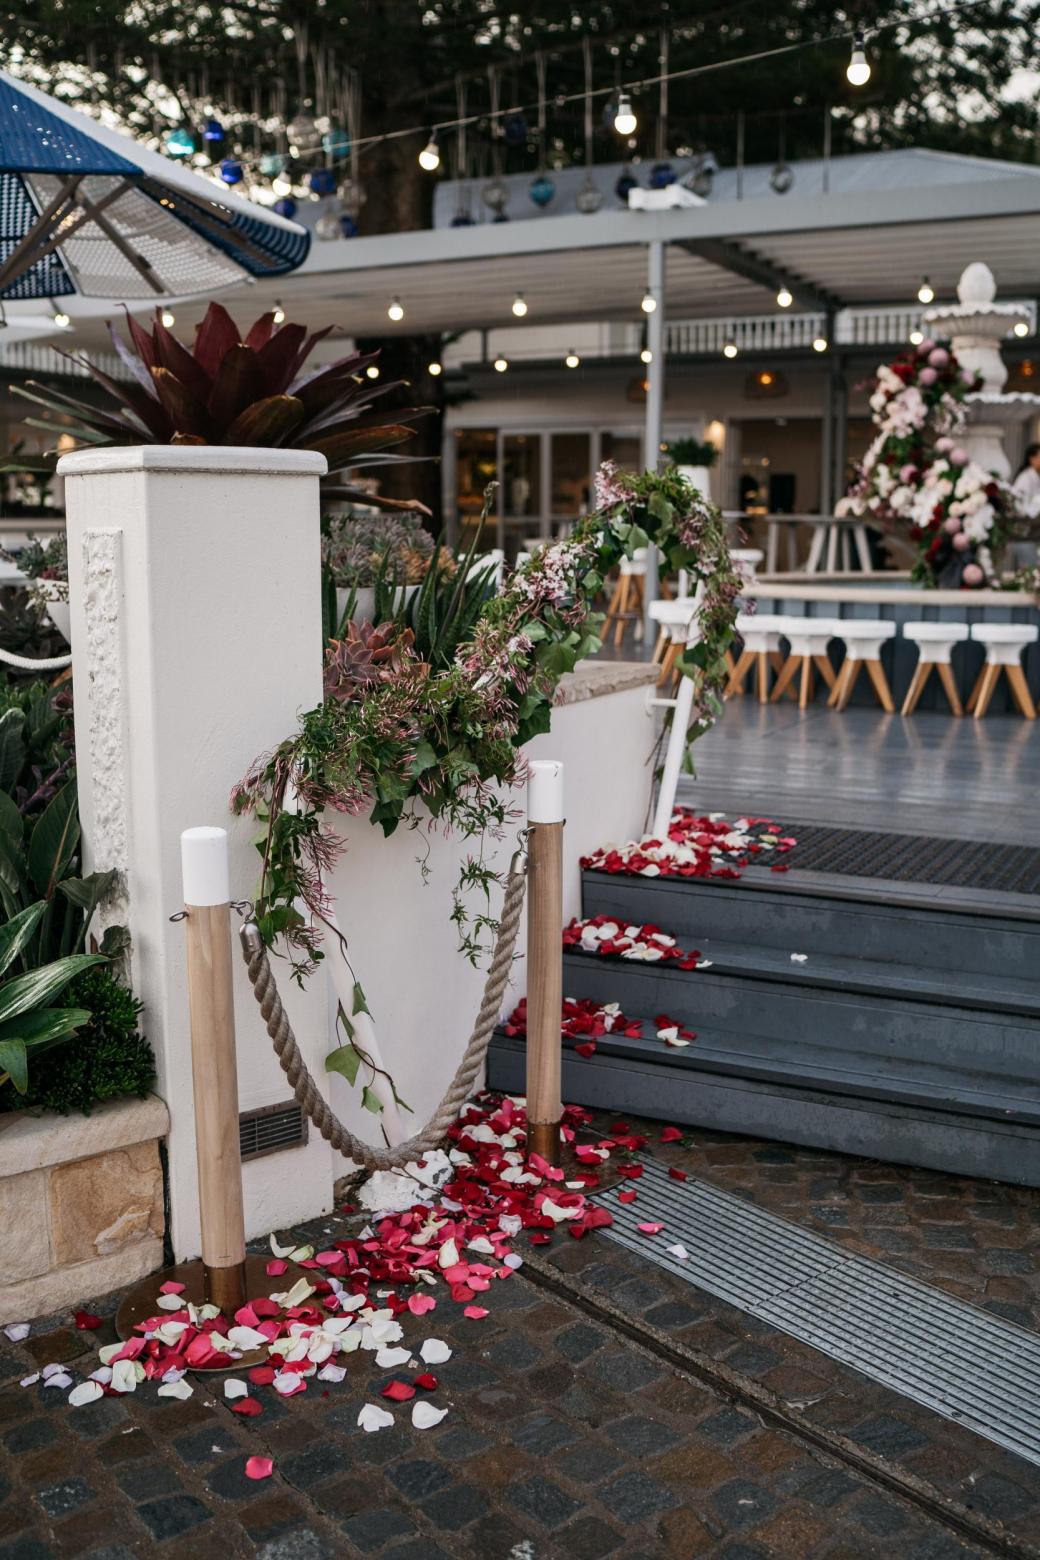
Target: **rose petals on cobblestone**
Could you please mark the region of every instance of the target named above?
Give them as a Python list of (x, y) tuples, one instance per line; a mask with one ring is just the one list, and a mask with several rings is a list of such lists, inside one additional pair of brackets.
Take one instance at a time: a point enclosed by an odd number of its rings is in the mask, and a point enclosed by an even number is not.
[(439, 1409), (427, 1400), (419, 1400), (413, 1406), (411, 1416), (411, 1423), (416, 1430), (423, 1430), (431, 1428), (442, 1421), (448, 1411), (447, 1409)]
[(247, 1477), (253, 1480), (262, 1480), (270, 1477), (274, 1470), (274, 1464), (272, 1458), (255, 1455), (250, 1457), (246, 1461), (244, 1470)]
[(99, 1382), (89, 1379), (74, 1387), (69, 1394), (67, 1401), (71, 1407), (80, 1407), (95, 1401), (104, 1395), (104, 1388)]
[(373, 1433), (394, 1424), (394, 1415), (372, 1404), (365, 1404), (360, 1412), (357, 1421), (358, 1426), (367, 1433)]

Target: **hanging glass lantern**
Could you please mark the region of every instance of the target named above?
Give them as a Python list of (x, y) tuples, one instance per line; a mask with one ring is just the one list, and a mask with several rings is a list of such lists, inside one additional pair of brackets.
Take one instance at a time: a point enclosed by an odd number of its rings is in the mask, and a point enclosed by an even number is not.
[(661, 161), (653, 165), (649, 178), (649, 186), (653, 189), (663, 189), (676, 182), (676, 175), (673, 165), (668, 161)]
[(603, 195), (593, 179), (591, 173), (587, 173), (584, 181), (575, 198), (575, 204), (578, 211), (583, 214), (595, 214), (601, 208), (603, 201)]
[(308, 176), (308, 185), (313, 195), (319, 198), (326, 198), (335, 194), (337, 185), (336, 175), (331, 168), (321, 167), (312, 170)]
[(628, 165), (626, 163), (614, 186), (616, 196), (621, 203), (627, 206), (629, 193), (634, 189), (639, 187), (638, 181), (632, 173)]
[(202, 133), (204, 140), (209, 143), (214, 143), (223, 141), (225, 134), (224, 128), (217, 118), (210, 118), (205, 121)]
[(259, 170), (262, 176), (269, 179), (273, 179), (283, 172), (286, 168), (288, 160), (284, 153), (264, 153), (259, 160)]
[(335, 240), (342, 236), (341, 223), (341, 212), (334, 203), (329, 203), (318, 217), (314, 227), (314, 231), (317, 238), (323, 241)]
[(698, 154), (685, 178), (681, 181), (684, 186), (702, 199), (707, 199), (711, 194), (715, 175), (719, 169), (712, 152)]
[(359, 230), (357, 221), (355, 216), (347, 211), (340, 213), (339, 222), (341, 236), (345, 238), (352, 238), (358, 235)]
[(321, 144), (321, 136), (314, 119), (310, 113), (300, 110), (287, 125), (287, 132), (290, 145), (297, 153), (312, 153), (318, 150)]
[(345, 209), (352, 211), (356, 214), (367, 199), (367, 194), (363, 186), (359, 181), (348, 175), (340, 181), (338, 189), (339, 197)]
[(555, 183), (543, 170), (535, 177), (529, 188), (529, 197), (535, 205), (543, 209), (549, 205), (555, 196), (556, 190)]
[(165, 139), (165, 149), (169, 156), (179, 159), (185, 159), (191, 157), (195, 150), (195, 142), (193, 134), (186, 128), (182, 126), (175, 128), (168, 133)]
[(770, 175), (770, 186), (776, 194), (783, 195), (789, 192), (793, 185), (795, 178), (793, 169), (785, 162), (780, 159), (774, 167)]
[(460, 207), (453, 218), (450, 225), (454, 228), (470, 226), (475, 225), (473, 216), (469, 210)]
[(509, 190), (502, 178), (497, 176), (484, 186), (481, 192), (481, 199), (490, 210), (497, 215), (503, 213), (509, 201)]
[(244, 174), (241, 162), (231, 156), (222, 160), (219, 166), (219, 176), (224, 183), (230, 186), (236, 185), (242, 182)]
[(493, 224), (508, 222), (510, 218), (507, 212), (503, 211), (494, 214), (491, 220)]
[(345, 129), (339, 128), (332, 128), (322, 136), (321, 144), (323, 152), (334, 161), (339, 161), (349, 156), (351, 145), (349, 133)]
[(522, 146), (526, 143), (528, 135), (528, 128), (525, 116), (522, 112), (517, 111), (506, 114), (502, 122), (502, 133), (506, 144), (512, 147)]
[(291, 196), (283, 196), (274, 203), (273, 210), (279, 215), (290, 220), (295, 217), (298, 209), (296, 200)]

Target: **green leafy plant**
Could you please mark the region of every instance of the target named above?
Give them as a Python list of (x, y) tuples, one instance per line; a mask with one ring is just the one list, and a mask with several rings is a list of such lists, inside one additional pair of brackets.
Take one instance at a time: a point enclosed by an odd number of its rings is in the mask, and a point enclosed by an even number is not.
[(71, 694), (67, 688), (53, 688), (39, 681), (19, 683), (0, 679), (0, 789), (23, 815), (32, 816), (41, 810), (71, 774), (74, 762), (73, 735), (71, 717)]
[(702, 441), (692, 437), (670, 441), (667, 447), (667, 455), (674, 465), (697, 466), (711, 468), (716, 464), (719, 453), (718, 447), (710, 441)]
[(67, 1114), (76, 1110), (88, 1115), (93, 1105), (111, 1099), (130, 1096), (145, 1097), (154, 1083), (155, 1067), (152, 1049), (139, 1030), (140, 1001), (105, 968), (98, 967), (84, 970), (73, 978), (67, 989), (68, 999), (88, 1013), (73, 1046), (63, 1046), (34, 1057), (25, 1094), (19, 1094), (10, 1083), (0, 1090), (0, 1109), (34, 1108)]
[(49, 906), (41, 900), (12, 917), (0, 931), (0, 1086), (9, 1083), (22, 1095), (28, 1087), (28, 1062), (30, 1050), (34, 1055), (69, 1038), (88, 1021), (91, 1015), (85, 1008), (53, 1006), (54, 1000), (81, 971), (104, 961), (100, 955), (76, 954), (12, 976), (8, 974), (19, 959), (23, 958)]
[[(376, 466), (408, 459), (390, 451), (412, 435), (411, 423), (424, 409), (372, 409), (402, 382), (374, 382), (362, 376), (379, 353), (353, 353), (326, 366), (306, 371), (307, 358), (333, 327), (310, 333), (298, 324), (276, 325), (273, 311), (262, 315), (243, 336), (225, 307), (212, 301), (189, 350), (164, 324), (158, 309), (150, 331), (128, 314), (130, 347), (110, 324), (113, 347), (131, 376), (118, 382), (86, 359), (73, 358), (116, 404), (103, 409), (35, 381), (11, 389), (28, 402), (60, 418), (59, 422), (31, 417), (28, 424), (73, 437), (89, 445), (134, 444), (243, 445), (311, 450), (326, 455), (330, 470)], [(39, 470), (52, 470), (55, 456), (52, 451), (36, 464)]]
[(322, 520), (322, 562), (338, 588), (371, 587), (381, 582), (394, 586), (419, 584), (426, 575), (434, 554), (434, 540), (418, 513), (385, 514), (360, 511), (326, 516)]

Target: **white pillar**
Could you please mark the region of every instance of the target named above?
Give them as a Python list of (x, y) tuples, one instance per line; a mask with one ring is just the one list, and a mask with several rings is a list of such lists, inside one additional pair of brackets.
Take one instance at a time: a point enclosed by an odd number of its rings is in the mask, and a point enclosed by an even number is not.
[[(84, 451), (63, 458), (68, 518), (78, 782), (86, 852), (92, 869), (119, 868), (126, 892), (105, 914), (130, 928), (132, 981), (144, 1005), (143, 1027), (156, 1052), (159, 1091), (170, 1108), (169, 1171), (172, 1240), (177, 1259), (193, 1257), (200, 1250), (183, 928), (168, 920), (181, 907), (180, 834), (188, 827), (207, 824), (229, 829), (232, 897), (251, 898), (258, 876), (255, 820), (229, 816), (228, 794), (254, 760), (296, 729), (299, 712), (320, 703), (322, 692), (318, 481), (327, 463), (316, 453), (275, 449), (151, 446)], [(328, 1211), (332, 1204), (332, 1154), (313, 1130), (307, 1145), (251, 1161), (243, 1167), (248, 1236)], [(240, 962), (236, 962), (235, 992), (240, 1110), (289, 1101), (292, 1094), (273, 1053)], [(309, 1065), (319, 1078), (327, 1048), (326, 981), (315, 976), (301, 994), (282, 963), (277, 967), (282, 996)]]
[[(647, 368), (648, 386), (646, 400), (645, 435), (645, 464), (649, 471), (658, 472), (661, 462), (660, 444), (662, 440), (665, 368), (665, 248), (663, 240), (655, 239), (648, 244), (648, 292), (657, 305), (647, 319), (647, 344), (651, 354), (651, 361)], [(657, 595), (657, 550), (651, 546), (644, 588), (646, 623), (646, 645), (652, 644), (654, 626), (649, 616), (649, 607)]]

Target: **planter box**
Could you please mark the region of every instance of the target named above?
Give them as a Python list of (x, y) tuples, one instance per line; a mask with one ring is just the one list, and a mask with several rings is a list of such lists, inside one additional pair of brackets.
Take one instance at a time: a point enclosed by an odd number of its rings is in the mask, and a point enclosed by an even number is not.
[(29, 1320), (137, 1280), (162, 1265), (164, 1225), (163, 1177), (158, 1148), (170, 1125), (166, 1105), (156, 1097), (111, 1101), (88, 1116), (5, 1114), (0, 1120), (0, 1323)]

